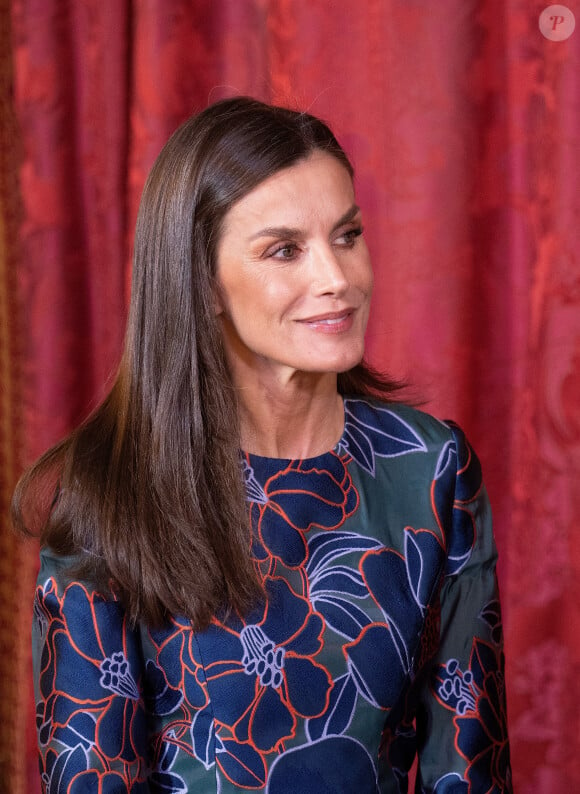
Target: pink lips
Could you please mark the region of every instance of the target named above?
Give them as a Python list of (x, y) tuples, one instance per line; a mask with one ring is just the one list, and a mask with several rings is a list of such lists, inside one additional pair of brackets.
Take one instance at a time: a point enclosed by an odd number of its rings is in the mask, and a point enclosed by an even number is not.
[(328, 333), (340, 333), (350, 329), (353, 323), (354, 309), (349, 308), (338, 312), (333, 312), (327, 313), (301, 320), (299, 322), (321, 332)]

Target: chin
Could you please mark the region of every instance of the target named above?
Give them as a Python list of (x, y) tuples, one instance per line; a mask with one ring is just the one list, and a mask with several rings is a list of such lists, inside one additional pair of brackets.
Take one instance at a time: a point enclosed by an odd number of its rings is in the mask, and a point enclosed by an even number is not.
[(327, 357), (325, 361), (321, 361), (321, 365), (319, 369), (315, 365), (309, 368), (312, 372), (329, 373), (337, 374), (346, 372), (352, 369), (356, 366), (361, 363), (364, 355), (364, 348), (362, 350), (353, 355), (343, 356), (338, 356), (334, 359), (331, 357)]
[(345, 372), (360, 364), (364, 356), (365, 350), (364, 343), (360, 343), (349, 350), (344, 352), (343, 355), (338, 357), (338, 365), (335, 369), (336, 372)]

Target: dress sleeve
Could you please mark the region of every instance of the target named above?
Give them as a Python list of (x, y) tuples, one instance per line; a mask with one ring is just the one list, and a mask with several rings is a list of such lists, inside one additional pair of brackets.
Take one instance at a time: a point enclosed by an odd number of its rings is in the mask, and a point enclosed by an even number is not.
[(433, 506), (444, 540), (446, 555), (446, 568), (435, 611), (440, 621), (439, 640), (436, 653), (427, 666), (416, 712), (417, 746), (419, 755), (416, 791), (435, 794), (483, 791), (495, 794), (512, 791), (507, 728), (501, 615), (495, 568), (497, 555), (492, 531), (491, 510), (483, 482), (479, 462), (460, 429), (449, 422), (453, 440), (442, 453), (432, 490)]
[(73, 794), (89, 791), (106, 791), (111, 794), (148, 792), (146, 757), (147, 738), (145, 713), (139, 687), (142, 671), (138, 632), (129, 627), (123, 608), (117, 601), (102, 596), (82, 583), (66, 581), (63, 576), (63, 563), (44, 550), (41, 555), (41, 567), (35, 597), (32, 635), (34, 680), (42, 792), (58, 791)]

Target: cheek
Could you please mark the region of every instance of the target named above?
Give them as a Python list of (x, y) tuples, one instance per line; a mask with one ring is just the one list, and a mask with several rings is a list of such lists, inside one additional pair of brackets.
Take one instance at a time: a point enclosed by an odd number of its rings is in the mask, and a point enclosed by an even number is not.
[(367, 287), (369, 295), (370, 296), (371, 295), (374, 287), (374, 273), (369, 263), (368, 275), (367, 280)]
[(246, 307), (251, 298), (252, 294), (256, 295), (256, 291), (239, 272), (229, 272), (224, 268), (222, 273), (218, 275), (216, 294), (216, 301), (222, 312), (230, 315), (234, 315), (240, 311), (247, 311)]
[(373, 290), (374, 282), (374, 275), (370, 260), (368, 257), (364, 268), (361, 269), (360, 279), (359, 283), (361, 291), (365, 293), (370, 298)]
[(259, 313), (263, 316), (282, 316), (298, 302), (307, 290), (296, 273), (289, 270), (279, 272), (272, 270), (255, 276), (247, 286), (246, 293), (248, 310)]
[(361, 291), (370, 296), (372, 292), (374, 283), (374, 274), (369, 251), (363, 239), (362, 244), (364, 247), (358, 260), (358, 264), (357, 283)]

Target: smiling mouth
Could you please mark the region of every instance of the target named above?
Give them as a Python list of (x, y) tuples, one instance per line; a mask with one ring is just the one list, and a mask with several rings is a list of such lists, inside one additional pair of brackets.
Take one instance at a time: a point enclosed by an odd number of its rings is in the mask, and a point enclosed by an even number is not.
[(338, 325), (349, 319), (354, 314), (354, 309), (347, 309), (341, 312), (330, 313), (305, 319), (300, 321), (306, 324), (319, 325), (319, 324), (331, 326)]
[(355, 309), (350, 308), (340, 312), (330, 313), (305, 319), (299, 321), (302, 325), (314, 331), (319, 333), (335, 335), (336, 334), (342, 334), (348, 332), (353, 328)]
[(330, 318), (311, 321), (313, 323), (325, 325), (330, 326), (334, 326), (338, 325), (346, 320), (350, 317), (350, 314), (345, 314), (335, 318)]

